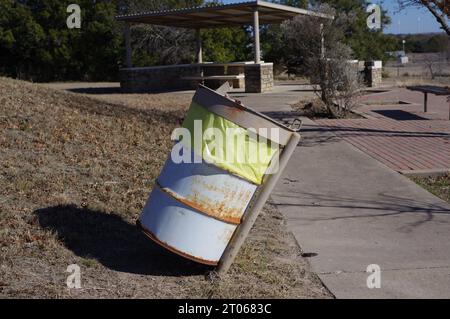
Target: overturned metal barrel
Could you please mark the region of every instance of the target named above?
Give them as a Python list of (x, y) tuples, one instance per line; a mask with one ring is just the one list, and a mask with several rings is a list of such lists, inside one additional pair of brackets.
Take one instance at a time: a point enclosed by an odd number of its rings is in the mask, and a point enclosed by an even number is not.
[[(162, 246), (182, 256), (203, 264), (217, 265), (247, 210), (258, 188), (264, 181), (266, 175), (274, 164), (279, 151), (279, 144), (285, 145), (292, 132), (280, 130), (280, 126), (271, 120), (205, 87), (201, 86), (197, 91), (183, 126), (188, 135), (181, 138), (172, 151), (144, 208), (138, 224), (146, 235)], [(211, 141), (219, 135), (223, 136), (223, 143), (212, 147)], [(174, 154), (180, 151), (183, 158), (190, 158), (189, 162), (174, 160)], [(277, 129), (276, 139), (266, 129)], [(234, 137), (240, 138), (239, 143), (232, 143)], [(227, 136), (229, 130), (233, 132), (233, 138)], [(250, 128), (255, 129), (255, 134), (251, 134)], [(255, 149), (259, 152), (255, 161)]]

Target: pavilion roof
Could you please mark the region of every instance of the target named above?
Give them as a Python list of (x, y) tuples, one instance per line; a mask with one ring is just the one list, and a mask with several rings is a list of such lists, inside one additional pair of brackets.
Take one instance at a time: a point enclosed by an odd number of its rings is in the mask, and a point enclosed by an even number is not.
[(132, 23), (138, 23), (188, 28), (207, 28), (248, 25), (253, 23), (253, 18), (252, 13), (257, 9), (259, 13), (259, 20), (261, 24), (275, 24), (294, 17), (298, 15), (307, 15), (322, 18), (332, 19), (332, 16), (321, 13), (294, 7), (257, 0), (258, 1), (252, 1), (220, 5), (175, 9), (159, 11), (143, 12), (116, 16), (116, 20)]

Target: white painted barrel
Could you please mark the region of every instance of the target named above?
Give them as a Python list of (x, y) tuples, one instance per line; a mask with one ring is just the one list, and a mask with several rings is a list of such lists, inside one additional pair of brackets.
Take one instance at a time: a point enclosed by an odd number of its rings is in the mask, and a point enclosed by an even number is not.
[(186, 258), (208, 265), (217, 265), (225, 249), (247, 208), (258, 186), (203, 161), (187, 148), (186, 151), (191, 152), (192, 163), (175, 163), (170, 155), (157, 181), (157, 183), (143, 211), (140, 221), (140, 225), (147, 236), (166, 248)]
[[(221, 153), (233, 155), (244, 152), (245, 163), (223, 163), (218, 153), (207, 153), (203, 152), (203, 156), (209, 156), (208, 161), (215, 164), (206, 163), (200, 155), (196, 156), (187, 145), (186, 150), (191, 154), (192, 163), (175, 163), (170, 155), (157, 181), (153, 191), (143, 211), (138, 224), (146, 235), (159, 244), (180, 255), (203, 264), (214, 265), (218, 264), (235, 231), (240, 224), (259, 185), (263, 182), (263, 178), (272, 158), (265, 159), (260, 165), (251, 164), (249, 148), (232, 148)], [(274, 157), (277, 152), (265, 141), (261, 142), (250, 138), (247, 128), (277, 128), (278, 125), (259, 114), (202, 86), (197, 92), (183, 126), (191, 132), (191, 137), (195, 137), (195, 121), (202, 120), (206, 127), (222, 130), (229, 128), (235, 129), (242, 135), (244, 143), (256, 146), (261, 146)], [(288, 134), (281, 134), (281, 139), (287, 140)]]
[(162, 246), (186, 258), (208, 265), (217, 265), (237, 226), (237, 225), (224, 222), (200, 212), (180, 202), (162, 190), (156, 185), (144, 209), (144, 211), (140, 219), (140, 225), (146, 235)]

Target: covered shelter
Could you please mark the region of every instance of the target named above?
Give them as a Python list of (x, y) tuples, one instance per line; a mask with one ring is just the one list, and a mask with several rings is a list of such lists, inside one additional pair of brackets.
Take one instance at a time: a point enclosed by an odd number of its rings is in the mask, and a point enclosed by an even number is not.
[[(146, 73), (157, 81), (152, 81), (147, 76), (147, 89), (161, 89), (161, 85), (167, 84), (166, 89), (195, 85), (195, 82), (207, 80), (216, 81), (233, 81), (234, 86), (238, 86), (245, 81), (246, 92), (262, 92), (270, 89), (273, 85), (273, 64), (261, 62), (260, 35), (260, 24), (276, 24), (299, 15), (313, 16), (322, 19), (332, 19), (333, 17), (325, 14), (294, 7), (257, 0), (253, 1), (220, 5), (209, 5), (198, 7), (136, 13), (116, 16), (116, 20), (125, 22), (126, 68), (121, 70), (121, 86), (127, 91), (140, 91), (143, 86), (136, 81), (146, 82), (146, 77), (142, 75)], [(194, 29), (197, 35), (197, 60), (195, 64), (144, 68), (132, 68), (132, 52), (130, 34), (130, 24), (147, 24)], [(254, 60), (245, 62), (221, 63), (204, 63), (200, 29), (253, 25), (253, 42)], [(182, 75), (177, 81), (170, 80), (160, 79), (163, 74), (167, 76), (173, 73)], [(220, 69), (232, 72), (225, 74)], [(214, 70), (213, 74), (207, 72), (207, 70)]]

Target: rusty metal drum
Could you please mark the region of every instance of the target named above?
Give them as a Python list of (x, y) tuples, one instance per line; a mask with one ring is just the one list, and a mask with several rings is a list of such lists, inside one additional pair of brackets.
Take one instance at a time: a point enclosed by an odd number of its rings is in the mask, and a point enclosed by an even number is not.
[[(265, 135), (268, 128), (277, 129), (278, 125), (263, 116), (245, 108), (240, 104), (204, 87), (200, 87), (194, 96), (192, 104), (183, 124), (183, 128), (190, 133), (188, 138), (184, 138), (175, 145), (157, 181), (138, 223), (142, 230), (148, 237), (169, 250), (197, 262), (209, 265), (218, 265), (224, 252), (242, 221), (258, 188), (262, 183), (278, 152), (278, 145), (268, 141), (271, 136)], [(220, 153), (211, 147), (206, 132), (210, 127), (227, 137), (228, 128), (240, 137), (242, 142), (236, 147), (231, 143), (235, 138), (224, 140)], [(173, 154), (179, 145), (191, 155), (191, 161), (174, 161)], [(264, 138), (260, 140), (248, 132), (250, 128), (263, 128), (260, 133)], [(196, 138), (196, 124), (200, 121), (203, 125), (200, 140)], [(279, 135), (281, 143), (290, 136), (282, 130)], [(251, 160), (255, 150), (262, 150), (256, 162)], [(198, 149), (191, 146), (196, 144), (202, 148)], [(233, 159), (244, 159), (238, 162)]]
[(246, 210), (256, 190), (257, 186), (226, 171), (200, 160), (191, 150), (190, 152), (194, 161), (190, 163), (175, 163), (170, 155), (157, 181), (157, 183), (143, 211), (140, 221), (140, 225), (146, 235), (164, 247), (186, 258), (208, 265), (217, 265), (229, 241)]

